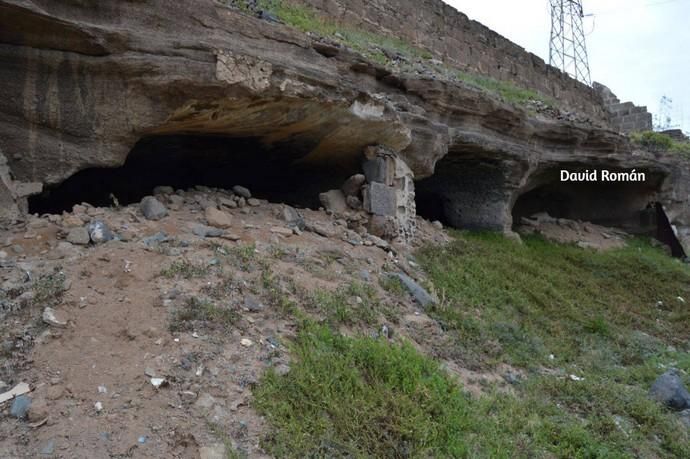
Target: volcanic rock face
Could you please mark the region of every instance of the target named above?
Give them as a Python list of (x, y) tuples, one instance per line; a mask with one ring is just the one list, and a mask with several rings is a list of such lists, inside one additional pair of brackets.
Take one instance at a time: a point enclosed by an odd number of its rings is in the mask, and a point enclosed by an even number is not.
[[(564, 218), (601, 218), (609, 207), (622, 209), (618, 222), (631, 220), (650, 201), (660, 201), (682, 240), (690, 243), (690, 214), (686, 205), (690, 189), (687, 167), (681, 160), (632, 150), (628, 140), (601, 123), (596, 125), (573, 118), (542, 116), (500, 101), (482, 91), (459, 83), (412, 73), (393, 73), (345, 47), (337, 47), (278, 23), (250, 17), (213, 0), (90, 2), (43, 0), (0, 0), (0, 88), (0, 149), (7, 157), (7, 166), (0, 161), (0, 196), (4, 222), (19, 219), (25, 197), (60, 184), (80, 171), (122, 166), (140, 142), (182, 145), (180, 137), (201, 136), (233, 140), (232, 148), (214, 144), (214, 155), (232, 158), (237, 151), (279, 174), (297, 167), (318, 171), (318, 179), (333, 176), (333, 189), (361, 170), (365, 147), (378, 145), (386, 148), (401, 161), (397, 201), (396, 218), (416, 211), (454, 226), (511, 231), (516, 203), (538, 213), (533, 196), (543, 192), (545, 204), (560, 205)], [(628, 170), (646, 171), (648, 182), (623, 189), (575, 185), (561, 193), (556, 175), (560, 168)], [(590, 215), (581, 208), (601, 193), (625, 198), (623, 207), (614, 199)], [(204, 153), (189, 146), (173, 153), (193, 158)], [(299, 184), (313, 183), (312, 177), (302, 177)], [(411, 178), (417, 181), (416, 197)]]

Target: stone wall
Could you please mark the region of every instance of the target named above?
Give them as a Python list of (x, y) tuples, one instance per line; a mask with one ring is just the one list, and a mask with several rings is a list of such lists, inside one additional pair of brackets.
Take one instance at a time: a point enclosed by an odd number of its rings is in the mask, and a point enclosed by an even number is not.
[(439, 59), (455, 67), (500, 80), (512, 82), (519, 86), (530, 88), (557, 99), (567, 108), (576, 109), (598, 119), (607, 119), (599, 94), (586, 85), (574, 80), (557, 69), (548, 65), (540, 58), (476, 21), (470, 20), (467, 16), (440, 0), (292, 0), (307, 5), (340, 24), (355, 26), (372, 32), (396, 36), (418, 47), (429, 50)]
[(613, 127), (624, 133), (647, 131), (653, 130), (653, 123), (652, 114), (647, 111), (647, 107), (641, 106), (636, 106), (631, 102), (621, 102), (617, 96), (607, 87), (599, 83), (594, 82), (593, 88), (601, 95), (604, 105), (609, 113), (610, 122)]

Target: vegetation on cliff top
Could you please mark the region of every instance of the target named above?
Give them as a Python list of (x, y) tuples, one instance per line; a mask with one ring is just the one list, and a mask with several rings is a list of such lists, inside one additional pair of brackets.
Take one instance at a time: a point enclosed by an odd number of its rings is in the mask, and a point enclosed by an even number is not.
[(690, 142), (683, 142), (676, 140), (669, 136), (662, 133), (651, 131), (645, 131), (643, 132), (637, 132), (630, 135), (631, 140), (636, 144), (641, 146), (651, 151), (658, 152), (666, 152), (677, 153), (690, 158)]
[[(530, 101), (538, 101), (550, 107), (556, 106), (556, 101), (533, 90), (519, 87), (512, 83), (449, 68), (445, 65), (432, 61), (433, 55), (427, 50), (413, 46), (400, 38), (368, 32), (354, 27), (342, 26), (321, 17), (310, 8), (283, 0), (258, 0), (258, 6), (264, 10), (269, 11), (286, 24), (304, 32), (311, 32), (343, 44), (355, 50), (371, 61), (387, 67), (391, 61), (390, 56), (400, 55), (411, 61), (415, 60), (425, 62), (427, 67), (451, 79), (455, 79), (476, 88), (487, 92), (508, 103), (522, 105)], [(401, 65), (403, 69), (414, 67), (411, 63)], [(246, 9), (246, 3), (238, 2), (242, 9)]]
[(684, 299), (690, 297), (690, 269), (641, 241), (633, 241), (628, 248), (601, 253), (550, 243), (532, 236), (521, 245), (494, 234), (455, 233), (456, 240), (446, 247), (426, 247), (417, 255), (443, 302), (431, 312), (455, 342), (453, 346), (444, 345), (434, 357), (488, 373), (507, 363), (519, 373), (509, 393), (490, 383), (481, 397), (464, 394), (456, 378), (410, 346), (368, 337), (345, 337), (328, 328), (305, 321), (292, 347), (294, 361), (288, 375), (267, 374), (255, 391), (257, 408), (265, 415), (273, 429), (264, 445), (279, 457), (681, 457), (690, 447), (689, 432), (675, 416), (646, 395), (653, 380), (670, 365), (690, 372), (690, 359), (687, 324), (690, 314)]

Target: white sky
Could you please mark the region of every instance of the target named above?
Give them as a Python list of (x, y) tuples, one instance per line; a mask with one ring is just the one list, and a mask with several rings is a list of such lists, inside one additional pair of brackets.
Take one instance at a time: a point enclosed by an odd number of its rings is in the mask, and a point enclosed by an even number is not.
[[(595, 16), (585, 18), (585, 28), (592, 79), (608, 86), (623, 101), (631, 101), (638, 105), (646, 105), (649, 111), (655, 114), (659, 111), (661, 97), (665, 95), (673, 100), (673, 124), (682, 124), (683, 130), (690, 131), (690, 0), (583, 0), (584, 12)], [(473, 19), (480, 22), (528, 50), (540, 56), (548, 63), (548, 53), (550, 26), (549, 0), (444, 0)]]

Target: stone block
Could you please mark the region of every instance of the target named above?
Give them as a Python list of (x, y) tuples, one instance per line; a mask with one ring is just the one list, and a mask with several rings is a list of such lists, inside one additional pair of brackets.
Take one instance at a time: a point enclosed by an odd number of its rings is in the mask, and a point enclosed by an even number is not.
[(395, 189), (378, 182), (372, 182), (365, 188), (364, 197), (364, 202), (365, 210), (375, 215), (384, 216), (395, 216), (397, 208), (397, 194)]
[(388, 176), (387, 169), (387, 160), (383, 157), (375, 157), (375, 158), (364, 161), (362, 166), (366, 179), (368, 183), (385, 183)]

